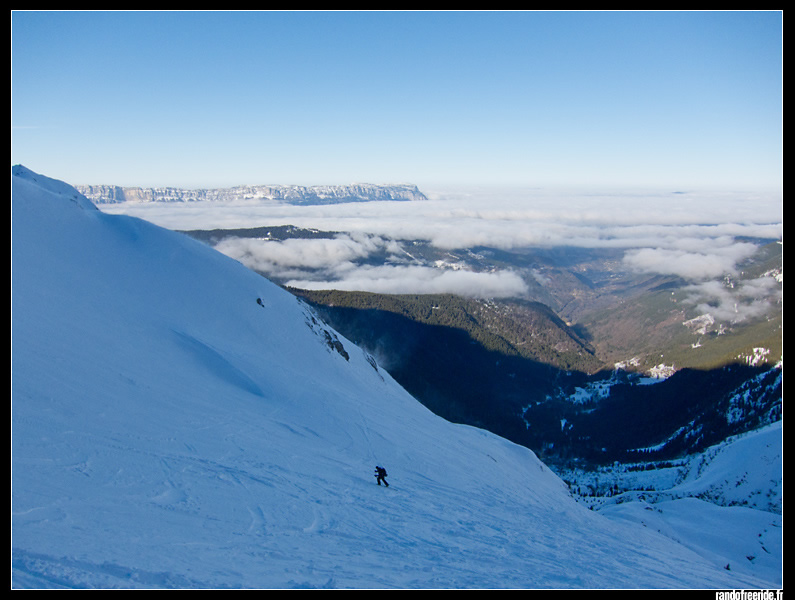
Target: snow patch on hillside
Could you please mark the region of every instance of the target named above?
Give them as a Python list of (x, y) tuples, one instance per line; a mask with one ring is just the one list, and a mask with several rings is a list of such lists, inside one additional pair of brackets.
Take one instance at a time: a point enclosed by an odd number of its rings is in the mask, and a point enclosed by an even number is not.
[(731, 439), (694, 456), (658, 464), (642, 463), (635, 465), (619, 464), (593, 472), (573, 471), (563, 474), (579, 501), (611, 519), (634, 522), (670, 537), (712, 560), (725, 560), (729, 570), (747, 573), (764, 573), (768, 581), (781, 583), (783, 489), (782, 482), (782, 445), (783, 425), (780, 421), (761, 429)]

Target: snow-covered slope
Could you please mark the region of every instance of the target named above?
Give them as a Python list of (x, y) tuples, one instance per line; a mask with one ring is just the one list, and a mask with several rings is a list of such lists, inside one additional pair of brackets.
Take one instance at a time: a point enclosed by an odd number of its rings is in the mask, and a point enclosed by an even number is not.
[[(725, 441), (701, 453), (684, 458), (657, 469), (636, 469), (631, 465), (620, 465), (592, 473), (568, 473), (566, 477), (576, 480), (576, 488), (602, 489), (601, 495), (584, 497), (580, 500), (596, 508), (608, 518), (632, 521), (665, 534), (713, 560), (723, 560), (727, 569), (754, 575), (780, 587), (782, 583), (781, 575), (783, 543), (781, 514), (783, 510), (782, 469), (782, 421)], [(608, 486), (616, 486), (605, 494)]]
[[(478, 429), (448, 423), (427, 411), (357, 348), (321, 323), (294, 297), (234, 261), (189, 238), (136, 219), (103, 214), (70, 187), (15, 166), (12, 182), (12, 581), (13, 587), (280, 587), (478, 587), (482, 588), (761, 587), (775, 585), (752, 574), (724, 570), (723, 557), (710, 558), (641, 525), (606, 518), (575, 503), (564, 483), (527, 450)], [(377, 486), (371, 472), (377, 463), (388, 468), (390, 488)]]

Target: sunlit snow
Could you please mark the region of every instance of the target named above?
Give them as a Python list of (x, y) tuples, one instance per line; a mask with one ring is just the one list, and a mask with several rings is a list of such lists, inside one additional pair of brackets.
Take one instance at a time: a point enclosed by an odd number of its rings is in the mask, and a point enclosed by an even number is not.
[[(476, 428), (448, 423), (420, 405), (357, 347), (325, 326), (297, 299), (239, 263), (183, 235), (131, 217), (106, 215), (68, 186), (16, 166), (12, 180), (12, 588), (752, 588), (781, 586), (781, 515), (745, 507), (726, 508), (691, 498), (669, 499), (662, 505), (634, 502), (594, 511), (575, 501), (564, 483), (530, 451)], [(768, 557), (737, 558), (763, 529)], [(390, 488), (377, 486), (372, 472), (377, 463), (387, 468)]]

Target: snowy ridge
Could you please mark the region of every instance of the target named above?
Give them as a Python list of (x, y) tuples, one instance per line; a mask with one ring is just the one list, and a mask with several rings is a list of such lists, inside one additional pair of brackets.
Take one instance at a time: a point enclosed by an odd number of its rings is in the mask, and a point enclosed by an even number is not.
[[(749, 588), (781, 585), (769, 570), (727, 569), (717, 542), (706, 549), (622, 519), (609, 519), (575, 502), (564, 483), (531, 452), (479, 429), (452, 424), (433, 415), (405, 392), (365, 353), (318, 321), (304, 303), (240, 264), (191, 239), (137, 219), (103, 214), (67, 185), (16, 167), (12, 179), (12, 586), (16, 588), (660, 588)], [(391, 488), (378, 487), (371, 473), (376, 463), (387, 467)]]
[(258, 185), (211, 189), (185, 189), (170, 187), (151, 188), (131, 187), (123, 187), (110, 185), (86, 185), (76, 186), (77, 190), (93, 202), (99, 204), (110, 204), (124, 202), (228, 202), (270, 201), (289, 204), (309, 205), (375, 201), (422, 201), (428, 198), (413, 184), (399, 184), (381, 185), (361, 183), (346, 185), (305, 186), (291, 185)]
[(599, 512), (611, 518), (636, 522), (665, 534), (705, 555), (720, 556), (726, 561), (726, 568), (768, 573), (768, 580), (774, 581), (781, 569), (782, 545), (782, 522), (775, 516), (783, 513), (782, 464), (782, 421), (739, 436), (664, 468), (634, 471), (629, 464), (606, 470), (599, 475), (589, 474), (578, 478), (578, 487), (613, 485), (613, 492), (581, 500), (599, 508)]
[(783, 514), (783, 495), (781, 474), (783, 466), (781, 448), (782, 422), (780, 421), (746, 434), (737, 436), (697, 454), (671, 461), (662, 461), (658, 467), (646, 463), (620, 464), (593, 472), (572, 471), (565, 477), (581, 496), (581, 500), (593, 506), (617, 505), (632, 501), (655, 502), (685, 498), (701, 499), (722, 507), (747, 507), (773, 514)]

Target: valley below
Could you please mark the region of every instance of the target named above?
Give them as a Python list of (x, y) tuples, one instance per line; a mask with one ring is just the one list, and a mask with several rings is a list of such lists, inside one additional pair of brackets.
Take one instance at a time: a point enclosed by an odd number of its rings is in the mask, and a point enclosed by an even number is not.
[[(337, 331), (372, 354), (391, 375), (428, 408), (450, 421), (479, 426), (531, 449), (562, 474), (621, 464), (658, 465), (700, 452), (731, 437), (774, 423), (782, 418), (782, 245), (776, 240), (755, 239), (756, 251), (740, 265), (737, 275), (719, 282), (728, 295), (751, 283), (765, 294), (752, 300), (766, 309), (745, 318), (737, 308), (734, 319), (710, 314), (694, 300), (699, 288), (678, 276), (633, 272), (622, 260), (623, 250), (564, 247), (504, 250), (485, 246), (446, 251), (421, 240), (392, 240), (355, 260), (361, 269), (406, 264), (440, 272), (506, 273), (520, 277), (526, 290), (519, 296), (488, 298), (446, 293), (406, 294), (337, 289), (323, 269), (284, 270), (273, 262), (269, 268), (241, 253), (239, 259), (308, 303)], [(187, 232), (191, 236), (231, 254), (245, 243), (274, 247), (297, 241), (338, 240), (346, 234), (289, 226)], [(752, 302), (738, 295), (737, 303)]]

